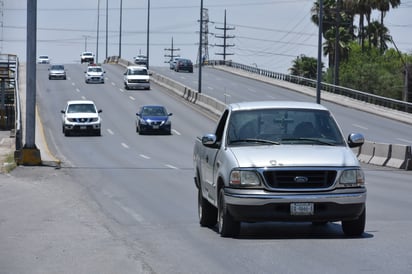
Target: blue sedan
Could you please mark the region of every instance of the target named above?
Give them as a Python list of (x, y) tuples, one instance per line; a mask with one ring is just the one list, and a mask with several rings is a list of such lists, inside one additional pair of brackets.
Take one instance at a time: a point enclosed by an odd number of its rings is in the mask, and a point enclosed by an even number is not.
[(156, 105), (145, 105), (140, 108), (139, 112), (136, 113), (136, 131), (140, 134), (149, 133), (147, 132), (156, 133), (162, 133), (171, 134), (171, 122), (170, 117), (173, 114), (168, 112), (164, 106)]

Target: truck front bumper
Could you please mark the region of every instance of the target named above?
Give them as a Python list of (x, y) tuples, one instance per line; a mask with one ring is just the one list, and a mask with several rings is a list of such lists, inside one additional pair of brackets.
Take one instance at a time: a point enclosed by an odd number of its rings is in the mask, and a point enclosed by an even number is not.
[[(352, 192), (313, 193), (287, 194), (288, 193), (273, 194), (261, 191), (244, 191), (236, 189), (231, 189), (225, 188), (225, 202), (230, 213), (236, 220), (249, 222), (266, 221), (333, 221), (350, 220), (358, 218), (365, 208), (366, 198), (366, 189), (352, 189)], [(305, 215), (293, 215), (291, 212), (291, 204), (306, 203), (313, 204), (313, 213)]]

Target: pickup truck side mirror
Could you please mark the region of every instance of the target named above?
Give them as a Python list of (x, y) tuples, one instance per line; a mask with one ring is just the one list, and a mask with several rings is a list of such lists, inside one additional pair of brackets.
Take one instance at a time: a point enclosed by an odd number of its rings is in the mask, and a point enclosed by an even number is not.
[(363, 145), (364, 143), (364, 136), (362, 134), (358, 133), (350, 133), (348, 137), (348, 144), (350, 148), (358, 147)]
[(201, 140), (202, 140), (202, 144), (205, 145), (212, 145), (216, 143), (216, 135), (212, 134), (206, 134), (208, 135), (204, 135)]

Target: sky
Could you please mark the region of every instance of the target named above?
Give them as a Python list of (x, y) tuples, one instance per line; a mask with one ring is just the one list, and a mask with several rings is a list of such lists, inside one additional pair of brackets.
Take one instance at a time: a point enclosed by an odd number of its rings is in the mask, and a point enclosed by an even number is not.
[[(53, 63), (80, 63), (80, 54), (85, 50), (97, 53), (99, 63), (107, 56), (121, 55), (125, 59), (131, 60), (138, 54), (146, 54), (147, 44), (147, 27), (148, 4), (150, 1), (149, 46), (150, 66), (168, 66), (173, 40), (174, 55), (191, 59), (195, 63), (198, 57), (200, 6), (201, 0), (78, 0), (37, 0), (37, 55), (48, 54)], [(208, 19), (207, 30), (208, 54), (210, 60), (223, 60), (223, 48), (217, 45), (222, 45), (224, 40), (216, 36), (223, 36), (224, 18), (226, 12), (227, 36), (234, 37), (226, 40), (228, 54), (226, 59), (236, 62), (282, 73), (288, 73), (296, 57), (302, 55), (317, 58), (318, 46), (318, 28), (311, 20), (311, 9), (315, 0), (203, 0), (203, 8), (207, 10)], [(25, 62), (27, 41), (26, 36), (27, 0), (0, 0), (0, 53), (5, 54), (17, 54), (21, 62)], [(384, 22), (400, 52), (412, 54), (412, 0), (402, 0), (399, 7), (388, 12)], [(372, 14), (373, 19), (379, 20), (379, 14)], [(327, 63), (326, 57), (322, 57), (322, 62)]]

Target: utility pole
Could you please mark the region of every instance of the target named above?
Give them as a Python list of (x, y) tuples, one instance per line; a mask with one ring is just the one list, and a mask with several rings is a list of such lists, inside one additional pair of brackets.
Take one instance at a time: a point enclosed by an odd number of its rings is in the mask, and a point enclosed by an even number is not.
[(199, 75), (198, 76), (198, 93), (201, 93), (202, 91), (202, 56), (203, 36), (203, 26), (204, 22), (203, 15), (203, 0), (201, 0), (200, 9), (200, 22), (199, 41), (198, 60), (199, 67), (198, 68)]
[(316, 101), (319, 105), (320, 104), (321, 98), (321, 94), (322, 66), (322, 45), (323, 25), (323, 0), (319, 0), (319, 8), (318, 17), (319, 15), (318, 22), (319, 20), (318, 27), (318, 49), (317, 70), (317, 76), (316, 95)]
[(208, 26), (209, 20), (208, 9), (204, 8), (202, 8), (201, 15), (201, 19), (200, 42), (197, 60), (198, 65), (204, 64), (209, 60), (208, 45), (208, 33), (209, 35)]
[(123, 7), (122, 0), (120, 0), (120, 13), (119, 18), (120, 16), (119, 32), (119, 53), (118, 55), (120, 59), (121, 57), (122, 40), (122, 23), (123, 11)]
[(215, 27), (216, 29), (223, 30), (223, 36), (221, 35), (215, 35), (216, 38), (222, 38), (223, 40), (223, 44), (215, 44), (215, 46), (224, 48), (223, 49), (223, 53), (214, 53), (217, 55), (223, 55), (223, 61), (226, 61), (226, 56), (229, 55), (235, 55), (232, 53), (227, 53), (226, 50), (229, 47), (234, 47), (234, 44), (227, 44), (227, 39), (232, 39), (236, 36), (231, 35), (227, 35), (227, 31), (229, 30), (233, 30), (236, 28), (232, 27), (228, 27), (226, 23), (226, 11), (225, 9), (224, 18), (224, 26), (223, 28), (217, 27)]
[(108, 10), (109, 12), (108, 5), (108, 0), (106, 0), (106, 54), (105, 58), (107, 61), (108, 53)]
[(171, 61), (176, 57), (177, 57), (181, 56), (179, 55), (174, 54), (174, 52), (179, 51), (181, 50), (178, 48), (174, 48), (174, 45), (173, 38), (172, 36), (171, 44), (171, 48), (166, 48), (163, 50), (168, 51), (171, 53), (169, 54), (165, 54), (164, 57), (169, 58), (169, 61), (165, 61), (165, 63), (167, 63)]
[(40, 150), (36, 146), (35, 142), (36, 112), (35, 108), (36, 104), (36, 62), (37, 40), (37, 0), (27, 1), (27, 28), (26, 57), (27, 61), (26, 76), (26, 125), (25, 144), (22, 150), (21, 161), (22, 164), (33, 165), (37, 165), (41, 164)]
[(96, 42), (96, 58), (95, 63), (98, 63), (99, 49), (99, 40), (100, 18), (100, 0), (98, 0), (97, 15), (97, 25)]

